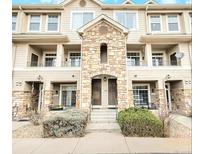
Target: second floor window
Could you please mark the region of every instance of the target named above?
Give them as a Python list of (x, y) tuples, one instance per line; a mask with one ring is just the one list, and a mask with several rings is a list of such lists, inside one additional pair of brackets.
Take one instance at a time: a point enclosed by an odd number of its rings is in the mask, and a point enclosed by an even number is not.
[(153, 66), (163, 66), (163, 53), (153, 53), (152, 56), (152, 60)]
[(58, 31), (58, 25), (59, 27), (58, 23), (59, 17), (58, 15), (48, 15), (48, 20), (47, 31), (52, 31), (50, 32), (54, 31), (54, 32)]
[(70, 58), (71, 66), (75, 67), (79, 67), (80, 65), (80, 60), (81, 58), (80, 53), (70, 53)]
[(130, 66), (139, 66), (140, 64), (140, 54), (138, 53), (127, 53), (127, 65)]
[(157, 32), (161, 31), (161, 24), (160, 20), (161, 20), (159, 15), (155, 15), (157, 16), (150, 16), (150, 23), (151, 31), (153, 32)]
[(30, 18), (30, 22), (29, 31), (40, 31), (40, 15), (31, 15)]
[(114, 15), (117, 17), (115, 17), (117, 22), (118, 22), (122, 25), (128, 28), (129, 29), (136, 29), (136, 13), (134, 12), (118, 12)]
[(17, 14), (13, 14), (12, 17), (12, 31), (16, 31), (16, 26)]
[(73, 12), (72, 15), (72, 29), (75, 30), (86, 24), (94, 18), (94, 16), (93, 12)]
[(102, 43), (100, 47), (100, 53), (101, 63), (107, 63), (107, 44), (106, 43)]
[(168, 31), (171, 32), (178, 32), (179, 30), (178, 15), (169, 15), (167, 16), (168, 20)]
[(30, 66), (34, 67), (37, 66), (38, 66), (38, 56), (32, 53), (31, 58), (31, 62)]
[(56, 66), (56, 54), (45, 54), (45, 66), (48, 67), (52, 67)]

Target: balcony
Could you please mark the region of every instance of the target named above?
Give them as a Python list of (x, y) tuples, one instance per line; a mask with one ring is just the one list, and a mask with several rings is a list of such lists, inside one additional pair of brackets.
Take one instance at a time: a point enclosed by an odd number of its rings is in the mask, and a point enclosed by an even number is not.
[(137, 45), (128, 45), (127, 52), (127, 65), (129, 68), (146, 67), (157, 67), (155, 68), (167, 66), (168, 67), (176, 67), (181, 66), (181, 59), (177, 58), (176, 53), (179, 52), (179, 49), (177, 44), (151, 44), (149, 48), (145, 45), (141, 45), (135, 46)]
[(46, 68), (79, 68), (81, 63), (81, 59), (80, 48), (79, 46), (69, 46), (69, 50), (68, 51), (68, 46), (58, 45), (30, 45), (29, 55), (27, 63), (27, 67)]

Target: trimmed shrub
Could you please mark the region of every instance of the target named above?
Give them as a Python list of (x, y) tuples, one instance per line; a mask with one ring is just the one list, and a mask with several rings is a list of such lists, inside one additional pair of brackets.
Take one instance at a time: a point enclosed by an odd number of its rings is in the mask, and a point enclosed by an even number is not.
[(84, 136), (88, 118), (88, 114), (85, 112), (80, 110), (74, 109), (70, 109), (59, 113), (57, 113), (46, 118), (43, 122), (43, 137), (79, 137)]
[(118, 120), (122, 133), (126, 136), (134, 136), (145, 137), (149, 136), (156, 137), (162, 137), (163, 135), (163, 125), (162, 121), (158, 118), (150, 111), (148, 109), (136, 108), (132, 107), (130, 108), (129, 108), (119, 112), (118, 116)]

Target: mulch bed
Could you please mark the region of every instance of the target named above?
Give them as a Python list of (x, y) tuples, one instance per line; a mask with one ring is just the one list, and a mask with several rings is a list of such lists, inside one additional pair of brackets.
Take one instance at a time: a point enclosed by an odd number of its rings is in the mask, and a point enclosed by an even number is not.
[(12, 133), (12, 137), (15, 138), (42, 138), (42, 134), (43, 130), (42, 125), (35, 126), (32, 124), (28, 124), (28, 125), (21, 127), (16, 130), (15, 129)]

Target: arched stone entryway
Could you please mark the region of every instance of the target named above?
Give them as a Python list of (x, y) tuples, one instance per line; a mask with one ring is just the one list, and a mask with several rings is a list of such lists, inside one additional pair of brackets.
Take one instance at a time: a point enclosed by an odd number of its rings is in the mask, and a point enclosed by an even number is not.
[(92, 90), (91, 100), (92, 108), (116, 108), (118, 103), (117, 98), (117, 77), (111, 75), (101, 74), (102, 75), (97, 75), (92, 78)]
[[(85, 26), (80, 33), (82, 40), (82, 54), (81, 77), (81, 107), (84, 109), (91, 109), (92, 105), (100, 105), (106, 107), (114, 105), (121, 109), (125, 108), (129, 106), (128, 101), (127, 79), (126, 66), (126, 43), (127, 31), (119, 24), (114, 22), (114, 21), (103, 15), (98, 18), (92, 22), (91, 21), (92, 25)], [(113, 93), (106, 92), (111, 84), (113, 84)], [(106, 83), (101, 86), (104, 77), (106, 77)], [(106, 49), (102, 48), (102, 44), (106, 44)], [(102, 29), (106, 29), (107, 30), (102, 33)], [(93, 88), (96, 93), (93, 94)], [(105, 90), (105, 93), (102, 92)], [(110, 90), (112, 87), (111, 85)], [(114, 101), (111, 100), (114, 99)]]

